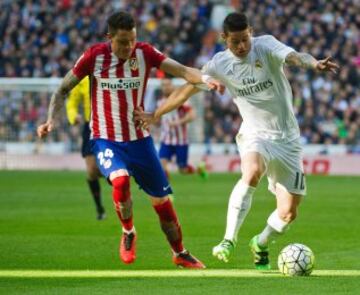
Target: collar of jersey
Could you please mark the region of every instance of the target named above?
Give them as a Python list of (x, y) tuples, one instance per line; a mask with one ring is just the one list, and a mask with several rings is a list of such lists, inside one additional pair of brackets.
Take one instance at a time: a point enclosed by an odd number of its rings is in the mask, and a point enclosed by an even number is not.
[(250, 57), (251, 51), (250, 49), (250, 52), (248, 54), (245, 58), (240, 58), (233, 54), (230, 49), (227, 49), (228, 55), (233, 59), (235, 63), (239, 63), (243, 64), (248, 62)]

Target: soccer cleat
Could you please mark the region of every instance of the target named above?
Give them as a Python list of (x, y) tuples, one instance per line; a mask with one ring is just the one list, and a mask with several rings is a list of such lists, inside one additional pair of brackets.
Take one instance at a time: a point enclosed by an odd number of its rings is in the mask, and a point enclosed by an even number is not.
[(197, 167), (197, 172), (200, 176), (202, 179), (207, 180), (209, 176), (206, 166), (206, 163), (204, 162), (200, 162)]
[(136, 234), (134, 231), (130, 233), (123, 233), (120, 244), (120, 257), (123, 262), (127, 264), (133, 263), (136, 258)]
[(266, 247), (260, 247), (258, 244), (258, 236), (254, 236), (250, 241), (249, 245), (252, 252), (254, 256), (254, 264), (256, 269), (261, 270), (270, 270), (271, 266), (269, 260), (269, 249), (266, 245)]
[(100, 207), (102, 208), (97, 209), (97, 220), (103, 220), (107, 217), (106, 216), (104, 208)]
[(190, 252), (186, 250), (180, 253), (174, 254), (173, 259), (174, 264), (175, 264), (179, 267), (183, 268), (198, 269), (203, 269), (207, 267), (200, 261), (189, 253)]
[(216, 258), (227, 263), (235, 247), (235, 243), (234, 242), (230, 240), (224, 239), (221, 243), (213, 248), (212, 253)]

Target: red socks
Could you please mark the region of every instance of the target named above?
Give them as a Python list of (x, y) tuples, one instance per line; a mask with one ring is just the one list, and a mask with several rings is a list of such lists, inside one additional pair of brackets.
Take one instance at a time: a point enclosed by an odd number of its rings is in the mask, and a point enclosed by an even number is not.
[(133, 228), (132, 202), (130, 192), (130, 180), (129, 176), (120, 176), (112, 180), (113, 191), (112, 196), (113, 194), (113, 201), (116, 212), (121, 222), (124, 229), (128, 231), (132, 230)]
[[(130, 192), (130, 180), (129, 176), (120, 176), (122, 177), (117, 177), (112, 181), (113, 191), (113, 200), (115, 209), (124, 229), (128, 231), (133, 230), (133, 225), (132, 202)], [(166, 236), (169, 243), (170, 243), (171, 247), (175, 253), (181, 253), (184, 249), (182, 242), (182, 235), (181, 228), (178, 221), (176, 213), (170, 200), (168, 200), (161, 204), (153, 206), (158, 215), (160, 221), (161, 227)]]
[(158, 215), (160, 220), (161, 227), (166, 236), (169, 243), (170, 243), (171, 247), (175, 253), (181, 253), (184, 249), (182, 242), (182, 235), (181, 228), (178, 221), (176, 213), (170, 200), (167, 201), (161, 204), (153, 206)]

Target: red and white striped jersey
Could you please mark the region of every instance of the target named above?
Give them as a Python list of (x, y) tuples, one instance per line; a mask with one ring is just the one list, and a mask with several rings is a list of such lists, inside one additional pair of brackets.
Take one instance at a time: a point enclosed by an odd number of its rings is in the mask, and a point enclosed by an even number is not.
[(91, 117), (90, 122), (91, 134), (91, 138), (100, 138), (120, 142), (137, 140), (149, 136), (149, 132), (145, 130), (136, 129), (133, 120), (133, 109), (139, 106), (144, 107), (144, 96), (150, 71), (154, 67), (159, 67), (161, 63), (166, 57), (149, 44), (140, 42), (137, 42), (130, 58), (126, 60), (120, 59), (112, 52), (110, 43), (98, 43), (88, 49), (77, 61), (73, 69), (73, 73), (80, 79), (90, 75), (91, 87)]
[[(186, 103), (178, 108), (168, 113), (164, 114), (161, 118), (161, 133), (160, 138), (161, 142), (170, 145), (188, 145), (188, 123), (172, 127), (170, 126), (170, 122), (177, 121), (183, 118), (186, 114), (192, 110), (191, 105)], [(163, 104), (166, 99), (159, 100), (159, 105)]]

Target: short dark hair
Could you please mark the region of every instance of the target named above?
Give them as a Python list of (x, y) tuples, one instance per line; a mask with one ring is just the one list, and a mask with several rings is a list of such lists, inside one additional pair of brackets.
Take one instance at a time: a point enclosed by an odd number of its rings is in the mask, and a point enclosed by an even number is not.
[(229, 32), (242, 31), (248, 28), (249, 24), (247, 16), (244, 13), (236, 12), (235, 12), (228, 14), (223, 23), (223, 31), (226, 35)]
[(112, 34), (116, 33), (116, 31), (120, 29), (123, 30), (131, 31), (135, 26), (135, 21), (133, 17), (130, 13), (124, 11), (120, 11), (113, 14), (109, 17), (107, 21), (108, 27), (108, 33)]

